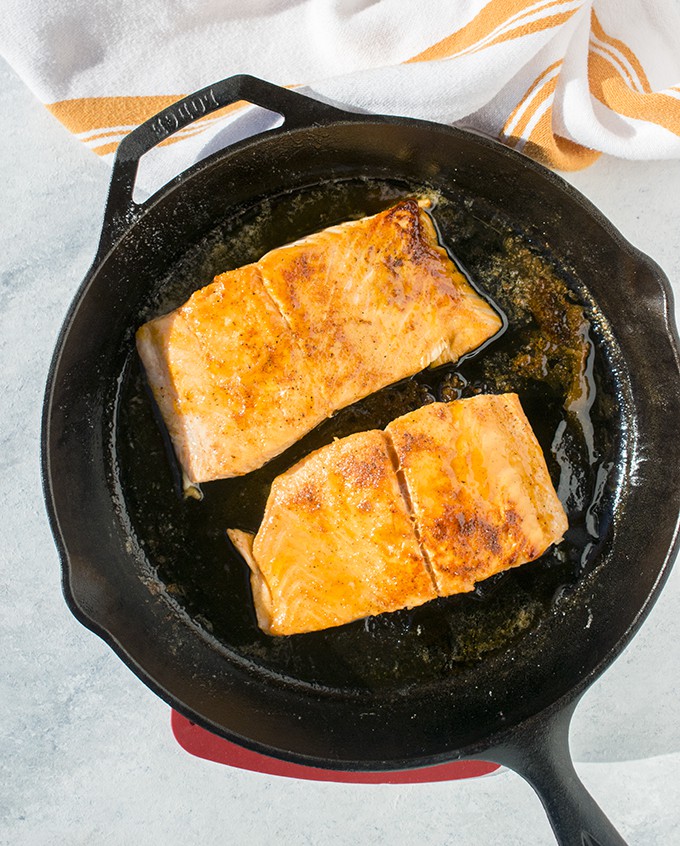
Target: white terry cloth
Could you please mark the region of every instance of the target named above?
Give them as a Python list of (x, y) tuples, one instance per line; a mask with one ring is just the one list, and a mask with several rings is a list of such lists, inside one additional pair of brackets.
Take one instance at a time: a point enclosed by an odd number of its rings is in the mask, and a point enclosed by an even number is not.
[[(680, 4), (675, 0), (374, 0), (120, 0), (5, 0), (0, 35), (0, 52), (57, 118), (96, 153), (111, 161), (121, 138), (138, 124), (181, 97), (228, 76), (247, 73), (354, 110), (409, 116), (479, 129), (557, 169), (574, 170), (591, 164), (601, 152), (632, 159), (680, 158)], [(155, 182), (163, 181), (214, 149), (273, 123), (244, 103), (205, 118), (173, 135), (154, 151)]]

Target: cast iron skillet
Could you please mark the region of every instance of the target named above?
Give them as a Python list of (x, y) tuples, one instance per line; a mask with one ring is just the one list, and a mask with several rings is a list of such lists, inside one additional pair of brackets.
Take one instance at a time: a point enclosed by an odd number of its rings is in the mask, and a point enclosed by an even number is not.
[[(98, 255), (69, 311), (54, 356), (46, 394), (43, 431), (44, 490), (54, 535), (62, 558), (65, 597), (76, 618), (103, 638), (144, 682), (184, 715), (236, 743), (290, 761), (332, 769), (379, 770), (418, 768), (461, 758), (485, 758), (514, 768), (538, 790), (560, 844), (618, 844), (623, 842), (576, 777), (568, 750), (569, 719), (584, 689), (613, 661), (640, 626), (667, 578), (676, 546), (679, 507), (680, 384), (670, 288), (660, 268), (629, 245), (590, 203), (553, 174), (520, 155), (472, 133), (414, 120), (351, 114), (247, 76), (238, 75), (187, 97), (133, 131), (118, 148)], [(372, 210), (425, 187), (441, 197), (435, 214), (444, 239), (483, 285), (513, 270), (484, 263), (490, 253), (502, 254), (514, 234), (564, 281), (589, 318), (592, 341), (592, 431), (572, 447), (597, 453), (594, 477), (566, 477), (576, 531), (566, 552), (520, 569), (488, 594), (436, 601), (421, 612), (400, 612), (321, 634), (271, 640), (256, 632), (245, 569), (223, 535), (229, 523), (255, 529), (266, 483), (313, 443), (316, 434), (249, 481), (214, 483), (201, 504), (177, 496), (158, 428), (153, 426), (134, 353), (134, 330), (152, 315), (175, 305), (217, 271), (258, 257), (258, 253), (312, 230)], [(241, 142), (191, 167), (142, 205), (132, 201), (138, 159), (156, 144), (201, 116), (242, 98), (284, 115), (284, 126)], [(560, 423), (553, 403), (528, 391), (524, 397), (551, 462), (569, 449), (554, 430), (541, 430), (542, 409)], [(388, 412), (440, 389), (437, 373), (427, 382), (412, 380), (387, 393)], [(382, 413), (368, 403), (339, 418), (348, 429), (369, 428)], [(486, 648), (478, 636), (470, 653), (456, 620), (472, 631), (495, 633)]]

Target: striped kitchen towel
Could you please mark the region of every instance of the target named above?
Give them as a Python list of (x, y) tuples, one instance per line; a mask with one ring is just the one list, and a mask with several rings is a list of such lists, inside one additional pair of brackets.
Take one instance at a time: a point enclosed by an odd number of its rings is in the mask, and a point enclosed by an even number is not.
[[(352, 109), (415, 117), (479, 129), (557, 169), (572, 170), (590, 165), (602, 152), (631, 159), (680, 158), (680, 3), (676, 0), (376, 0), (90, 0), (5, 0), (0, 38), (0, 52), (46, 106), (76, 137), (109, 161), (122, 137), (139, 123), (182, 96), (233, 74), (248, 73)], [(162, 181), (213, 150), (268, 124), (264, 114), (238, 103), (173, 135), (155, 152), (155, 181)]]

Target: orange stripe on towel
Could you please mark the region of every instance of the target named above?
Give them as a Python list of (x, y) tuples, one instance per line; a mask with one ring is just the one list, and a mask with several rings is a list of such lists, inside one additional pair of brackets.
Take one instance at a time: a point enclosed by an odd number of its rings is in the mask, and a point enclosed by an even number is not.
[(72, 132), (76, 134), (99, 129), (105, 130), (115, 126), (138, 125), (185, 95), (155, 95), (153, 96), (142, 96), (94, 97), (63, 100), (47, 105), (48, 109)]
[[(638, 59), (629, 47), (622, 42), (612, 38), (605, 33), (593, 11), (592, 16), (592, 31), (599, 41), (611, 45), (611, 49), (604, 49), (595, 41), (591, 39), (588, 60), (588, 78), (591, 94), (601, 103), (612, 111), (623, 116), (656, 124), (675, 134), (680, 136), (680, 101), (672, 95), (652, 91), (646, 75)], [(628, 66), (622, 61), (621, 57), (625, 58)], [(630, 68), (635, 72), (632, 76)]]
[(645, 92), (651, 92), (651, 87), (644, 70), (638, 58), (628, 45), (621, 41), (612, 37), (605, 32), (595, 12), (591, 11), (591, 32), (594, 37), (607, 45), (607, 52), (615, 57), (618, 52), (632, 69), (632, 76), (630, 71), (622, 62), (622, 66), (627, 76), (633, 85), (637, 82), (640, 88)]
[(587, 167), (599, 157), (599, 153), (555, 134), (552, 127), (552, 106), (562, 61), (560, 60), (550, 65), (534, 80), (510, 115), (500, 135), (500, 139), (510, 146), (520, 150), (535, 159), (549, 166), (560, 170), (571, 171)]
[[(476, 52), (492, 45), (558, 26), (570, 18), (579, 8), (558, 12), (556, 7), (565, 6), (565, 0), (551, 0), (542, 4), (538, 4), (529, 0), (491, 0), (468, 24), (410, 59), (406, 63), (445, 59)], [(527, 18), (553, 8), (555, 12), (532, 21)]]
[[(135, 97), (131, 96), (82, 98), (59, 101), (46, 106), (72, 133), (81, 135), (90, 133), (84, 140), (95, 152), (102, 156), (110, 154), (116, 150), (121, 136), (127, 132), (120, 127), (135, 127), (180, 99), (185, 95), (160, 95), (156, 96)], [(160, 142), (160, 146), (166, 145), (203, 131), (216, 119), (249, 105), (242, 101), (224, 107), (200, 118), (190, 125)], [(105, 142), (93, 145), (93, 141)], [(104, 141), (108, 138), (117, 140)]]
[(514, 138), (519, 139), (526, 126), (537, 109), (554, 90), (548, 84), (551, 80), (547, 78), (562, 65), (562, 60), (558, 60), (546, 68), (532, 83), (508, 118), (501, 133), (501, 138)]

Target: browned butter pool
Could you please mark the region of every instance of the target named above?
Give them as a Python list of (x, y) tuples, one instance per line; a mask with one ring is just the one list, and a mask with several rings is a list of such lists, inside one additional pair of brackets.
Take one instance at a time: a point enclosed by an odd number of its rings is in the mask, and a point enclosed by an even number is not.
[[(177, 467), (157, 419), (132, 345), (118, 398), (116, 436), (120, 478), (132, 526), (148, 562), (148, 578), (172, 605), (189, 615), (218, 649), (224, 648), (265, 669), (303, 683), (350, 691), (408, 686), (455, 673), (493, 651), (521, 648), (522, 637), (539, 637), (541, 620), (558, 611), (578, 582), (597, 564), (597, 552), (606, 541), (615, 505), (616, 457), (620, 442), (616, 375), (600, 342), (609, 330), (587, 291), (587, 280), (579, 280), (540, 239), (515, 229), (501, 211), (464, 196), (385, 180), (354, 179), (317, 185), (256, 204), (229, 219), (193, 249), (150, 291), (146, 319), (174, 308), (219, 273), (257, 259), (268, 250), (329, 225), (376, 212), (405, 196), (431, 196), (434, 206), (432, 212), (442, 242), (481, 293), (488, 297), (506, 317), (503, 333), (460, 363), (430, 370), (381, 391), (339, 412), (265, 467), (243, 477), (204, 484), (202, 501), (183, 498)], [(263, 634), (257, 625), (250, 595), (248, 570), (227, 539), (226, 528), (257, 530), (272, 479), (315, 448), (356, 431), (383, 427), (392, 419), (433, 400), (449, 400), (478, 393), (516, 391), (544, 451), (554, 484), (569, 516), (570, 528), (564, 541), (535, 562), (485, 581), (474, 593), (435, 600), (420, 608), (388, 614), (318, 633), (277, 639)]]

